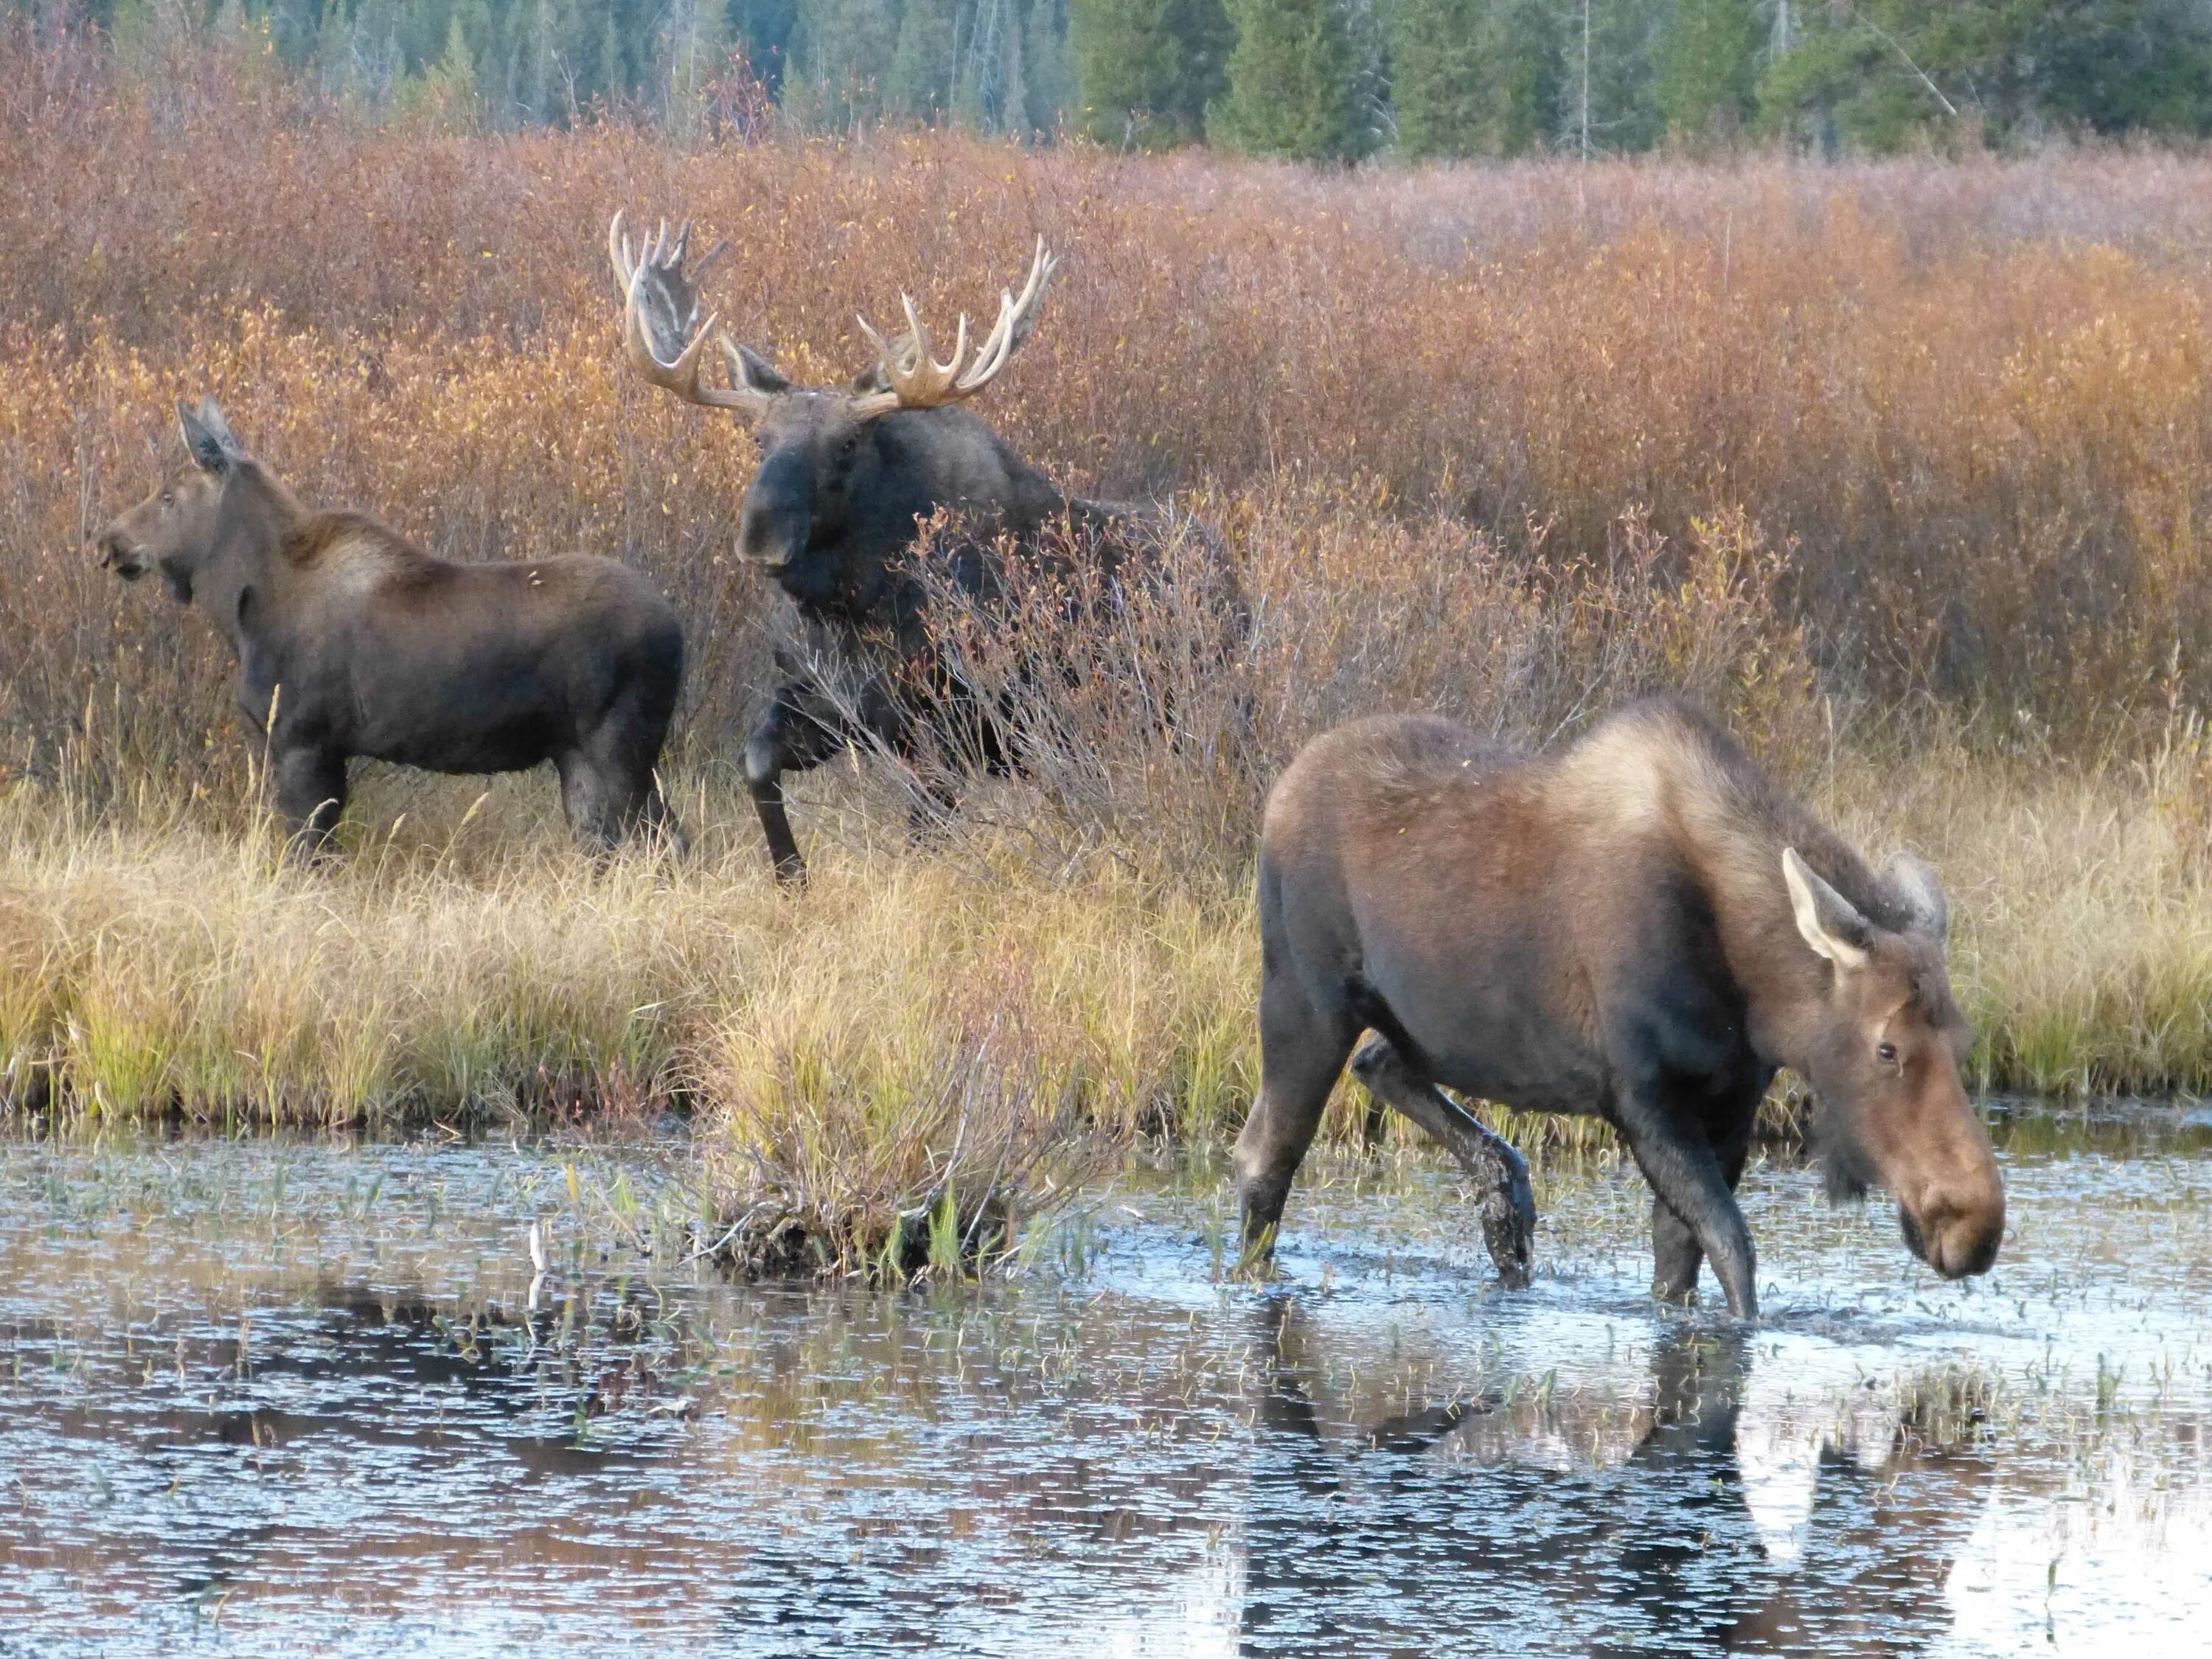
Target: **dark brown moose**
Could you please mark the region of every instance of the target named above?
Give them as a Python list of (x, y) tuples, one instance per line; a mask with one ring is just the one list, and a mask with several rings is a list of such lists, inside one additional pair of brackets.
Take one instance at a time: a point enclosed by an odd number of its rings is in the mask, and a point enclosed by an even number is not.
[(1986, 1272), (1998, 1250), (2006, 1206), (1991, 1146), (1960, 1079), (1970, 1036), (1948, 982), (1945, 901), (1930, 871), (1901, 853), (1879, 874), (1771, 783), (1725, 732), (1686, 706), (1658, 701), (1623, 710), (1555, 756), (1530, 757), (1436, 717), (1372, 718), (1327, 732), (1300, 752), (1268, 798), (1260, 863), (1261, 1091), (1235, 1146), (1246, 1250), (1266, 1253), (1330, 1091), (1364, 1029), (1376, 1033), (1352, 1063), (1370, 1091), (1445, 1141), (1483, 1186), (1486, 1239), (1508, 1282), (1526, 1283), (1530, 1205), (1521, 1160), (1437, 1087), (1528, 1110), (1598, 1115), (1616, 1128), (1653, 1190), (1654, 1294), (1683, 1301), (1710, 1260), (1735, 1315), (1756, 1315), (1753, 1243), (1735, 1197), (1759, 1103), (1778, 1067), (1791, 1067), (1815, 1092), (1814, 1138), (1835, 1194), (1889, 1189), (1911, 1252), (1948, 1278)]
[(449, 774), (516, 771), (553, 761), (569, 824), (587, 844), (604, 850), (643, 825), (682, 842), (654, 776), (681, 681), (684, 641), (674, 608), (644, 575), (606, 558), (582, 557), (460, 565), (431, 556), (372, 519), (349, 512), (310, 512), (264, 464), (243, 453), (211, 398), (177, 412), (191, 463), (110, 525), (98, 540), (101, 563), (128, 580), (158, 568), (178, 601), (199, 607), (238, 660), (237, 706), (268, 744), (277, 806), (300, 844), (312, 853), (325, 848), (346, 803), (348, 759), (358, 755)]
[[(1040, 240), (1021, 293), (1003, 292), (996, 324), (972, 351), (964, 315), (948, 362), (935, 362), (929, 334), (907, 300), (908, 331), (887, 343), (862, 320), (877, 359), (846, 388), (799, 388), (701, 314), (698, 281), (726, 242), (684, 271), (690, 224), (670, 239), (665, 225), (634, 251), (615, 215), (608, 250), (624, 307), (625, 350), (646, 379), (690, 403), (732, 411), (754, 426), (763, 459), (742, 504), (738, 551), (772, 576), (796, 609), (798, 623), (775, 650), (780, 685), (744, 750), (745, 773), (779, 878), (795, 883), (805, 870), (784, 805), (783, 774), (811, 769), (863, 742), (908, 757), (951, 718), (965, 724), (958, 759), (1002, 774), (1017, 763), (1003, 721), (963, 689), (929, 637), (930, 583), (908, 559), (924, 523), (942, 511), (959, 518), (963, 539), (943, 574), (962, 594), (989, 606), (1004, 586), (1003, 558), (1048, 561), (1047, 532), (1064, 526), (1080, 536), (1155, 516), (1146, 508), (1071, 498), (961, 404), (989, 386), (1030, 335), (1056, 264)], [(730, 384), (717, 387), (702, 378), (710, 335), (717, 339)], [(939, 785), (939, 805), (950, 805), (949, 785)]]

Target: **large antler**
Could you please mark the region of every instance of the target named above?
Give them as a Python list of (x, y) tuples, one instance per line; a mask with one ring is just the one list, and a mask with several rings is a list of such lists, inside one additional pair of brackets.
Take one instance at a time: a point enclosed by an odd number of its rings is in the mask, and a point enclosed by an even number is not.
[(691, 227), (685, 220), (671, 243), (665, 220), (634, 256), (618, 210), (610, 223), (608, 252), (623, 299), (625, 344), (630, 359), (648, 380), (697, 405), (738, 410), (757, 418), (771, 402), (770, 394), (750, 384), (738, 348), (723, 333), (720, 344), (734, 384), (726, 390), (701, 383), (702, 357), (709, 336), (715, 331), (718, 313), (700, 325), (699, 278), (729, 245), (724, 240), (708, 252), (689, 275), (683, 270)]
[(901, 296), (909, 332), (888, 343), (863, 317), (857, 320), (877, 349), (889, 391), (866, 393), (854, 400), (857, 410), (864, 416), (879, 415), (898, 408), (917, 409), (939, 406), (973, 397), (997, 376), (1034, 327), (1046, 287), (1058, 266), (1039, 236), (1027, 280), (1018, 296), (1003, 289), (998, 321), (970, 360), (968, 356), (968, 319), (963, 313), (960, 318), (951, 360), (941, 364), (932, 358), (929, 337), (910, 296)]

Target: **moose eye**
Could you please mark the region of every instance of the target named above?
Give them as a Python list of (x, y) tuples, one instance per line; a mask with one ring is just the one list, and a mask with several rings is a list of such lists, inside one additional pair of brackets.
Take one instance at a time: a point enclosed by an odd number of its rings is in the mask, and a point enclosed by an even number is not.
[(1878, 1059), (1886, 1064), (1893, 1064), (1898, 1059), (1898, 1050), (1894, 1042), (1884, 1042), (1879, 1044), (1876, 1051)]
[(172, 490), (164, 489), (160, 495), (160, 502), (162, 507), (167, 507), (173, 505), (174, 497)]

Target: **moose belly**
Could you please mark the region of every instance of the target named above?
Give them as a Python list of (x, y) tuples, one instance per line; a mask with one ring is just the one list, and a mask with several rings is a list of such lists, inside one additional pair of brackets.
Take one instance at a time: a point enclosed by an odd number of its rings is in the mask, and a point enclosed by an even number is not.
[(362, 747), (360, 752), (368, 757), (431, 771), (455, 774), (487, 774), (530, 769), (552, 757), (556, 747), (550, 722), (526, 717), (482, 726), (437, 731), (416, 730), (396, 734)]
[[(1537, 963), (1502, 963), (1493, 957), (1489, 973), (1391, 973), (1385, 963), (1370, 963), (1370, 983), (1383, 1006), (1371, 1012), (1370, 1021), (1395, 1040), (1403, 1039), (1434, 1080), (1459, 1091), (1528, 1111), (1582, 1114), (1603, 1109), (1606, 1070), (1602, 1055), (1594, 1042), (1536, 990), (1543, 972)], [(1380, 1020), (1394, 1020), (1401, 1030), (1389, 1032)]]
[(368, 674), (356, 697), (356, 752), (393, 763), (446, 773), (490, 773), (529, 769), (573, 744), (574, 734), (564, 688), (526, 662), (482, 658), (461, 665), (389, 665), (390, 672)]

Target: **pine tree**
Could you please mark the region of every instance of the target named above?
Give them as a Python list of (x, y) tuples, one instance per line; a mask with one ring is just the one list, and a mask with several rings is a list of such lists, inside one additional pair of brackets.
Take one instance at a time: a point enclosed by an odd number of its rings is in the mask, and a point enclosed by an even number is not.
[(1238, 151), (1316, 161), (1354, 159), (1372, 148), (1373, 134), (1358, 106), (1362, 79), (1372, 68), (1360, 60), (1344, 0), (1231, 0), (1230, 15), (1237, 35), (1229, 59), (1227, 90), (1207, 111), (1207, 137)]
[(1076, 81), (1077, 126), (1102, 143), (1158, 147), (1195, 140), (1206, 131), (1206, 109), (1226, 86), (1226, 62), (1234, 33), (1221, 0), (1068, 0), (1067, 30)]
[(628, 78), (621, 40), (613, 12), (611, 9), (605, 14), (599, 46), (595, 92), (611, 102), (625, 96), (628, 89)]
[(1077, 102), (1075, 74), (1069, 40), (1069, 18), (1066, 0), (1030, 0), (1023, 30), (1024, 80), (1027, 87), (1026, 119), (1030, 131), (1050, 136)]
[(1026, 40), (1018, 9), (1010, 10), (1003, 68), (1000, 130), (1021, 138), (1026, 138), (1033, 130), (1029, 113)]
[(785, 113), (802, 127), (838, 131), (877, 119), (883, 112), (883, 94), (903, 21), (895, 0), (800, 0), (794, 13), (783, 101)]
[(1656, 93), (1668, 135), (1695, 143), (1728, 137), (1740, 131), (1754, 112), (1759, 55), (1765, 30), (1755, 13), (1755, 0), (1676, 0), (1670, 24), (1657, 45)]
[(447, 125), (458, 131), (474, 125), (477, 117), (477, 92), (475, 59), (460, 14), (457, 11), (449, 17), (446, 48), (439, 60), (427, 70), (421, 82), (427, 111)]
[(957, 0), (907, 0), (883, 84), (883, 103), (886, 113), (925, 123), (934, 119), (949, 111), (953, 95), (956, 35), (959, 21)]
[(1491, 61), (1486, 149), (1504, 156), (1518, 156), (1540, 147), (1556, 131), (1565, 81), (1559, 11), (1551, 0), (1493, 0), (1484, 37)]
[(1565, 18), (1559, 130), (1562, 149), (1580, 152), (1586, 137), (1591, 153), (1644, 150), (1656, 144), (1665, 127), (1654, 89), (1654, 44), (1663, 38), (1670, 0), (1581, 0)]

